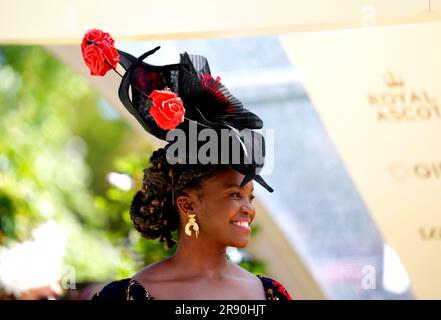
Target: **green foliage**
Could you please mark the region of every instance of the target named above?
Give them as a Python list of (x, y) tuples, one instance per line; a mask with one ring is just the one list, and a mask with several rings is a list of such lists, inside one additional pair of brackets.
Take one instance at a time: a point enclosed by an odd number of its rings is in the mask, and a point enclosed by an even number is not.
[[(124, 143), (124, 132), (128, 132), (126, 123), (122, 120), (110, 121), (101, 116), (97, 107), (99, 98), (80, 77), (76, 75), (40, 47), (0, 46), (0, 79), (0, 128), (0, 202), (1, 206), (0, 233), (0, 243), (6, 244), (12, 240), (22, 241), (29, 238), (31, 229), (50, 218), (68, 226), (70, 233), (66, 262), (75, 267), (78, 282), (90, 279), (113, 277), (118, 267), (119, 250), (97, 230), (105, 230), (108, 218), (105, 212), (98, 210), (94, 203), (95, 191), (91, 182), (95, 179), (105, 181), (104, 174), (97, 176), (95, 168), (110, 166), (114, 147)], [(96, 137), (92, 136), (91, 123), (95, 123), (104, 138), (110, 140), (105, 146), (95, 147)], [(101, 163), (92, 160), (96, 158), (100, 158)]]

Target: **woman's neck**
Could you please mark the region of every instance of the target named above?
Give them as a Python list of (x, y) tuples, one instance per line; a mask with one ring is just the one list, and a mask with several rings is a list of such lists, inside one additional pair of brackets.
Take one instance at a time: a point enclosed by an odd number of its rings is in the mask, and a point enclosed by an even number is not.
[(179, 267), (190, 277), (200, 277), (212, 279), (219, 279), (224, 277), (231, 269), (231, 263), (227, 260), (226, 247), (206, 240), (189, 238), (182, 237), (179, 241), (177, 251), (170, 259), (172, 263)]

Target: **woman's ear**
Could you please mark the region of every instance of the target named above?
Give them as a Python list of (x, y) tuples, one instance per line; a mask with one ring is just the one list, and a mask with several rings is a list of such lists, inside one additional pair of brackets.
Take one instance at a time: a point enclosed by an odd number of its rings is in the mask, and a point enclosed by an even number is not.
[(199, 217), (201, 210), (203, 210), (201, 201), (198, 194), (198, 191), (194, 189), (186, 189), (182, 194), (178, 196), (175, 202), (179, 217), (179, 223), (181, 227), (187, 223), (189, 218), (187, 214), (195, 214)]
[(193, 212), (194, 208), (191, 193), (188, 192), (184, 192), (183, 194), (177, 197), (176, 201), (176, 205), (180, 214), (184, 214), (185, 215), (189, 212)]

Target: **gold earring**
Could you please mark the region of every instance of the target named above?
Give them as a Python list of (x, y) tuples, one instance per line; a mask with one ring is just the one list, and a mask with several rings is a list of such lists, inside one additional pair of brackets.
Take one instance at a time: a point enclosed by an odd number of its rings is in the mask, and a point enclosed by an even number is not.
[(191, 236), (191, 232), (190, 227), (193, 227), (194, 232), (195, 230), (196, 238), (198, 238), (199, 230), (199, 226), (196, 221), (195, 218), (196, 215), (194, 214), (188, 214), (188, 217), (189, 219), (185, 227), (185, 233), (189, 236)]

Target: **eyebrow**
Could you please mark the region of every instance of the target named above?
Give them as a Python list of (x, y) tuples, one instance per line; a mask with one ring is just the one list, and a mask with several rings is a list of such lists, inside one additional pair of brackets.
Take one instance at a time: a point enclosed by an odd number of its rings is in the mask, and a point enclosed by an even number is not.
[[(244, 189), (244, 187), (240, 187), (240, 185), (236, 184), (229, 184), (225, 185), (226, 190), (227, 189), (232, 188), (238, 188), (242, 190)], [(253, 188), (252, 187), (251, 192), (254, 191), (254, 185)]]

